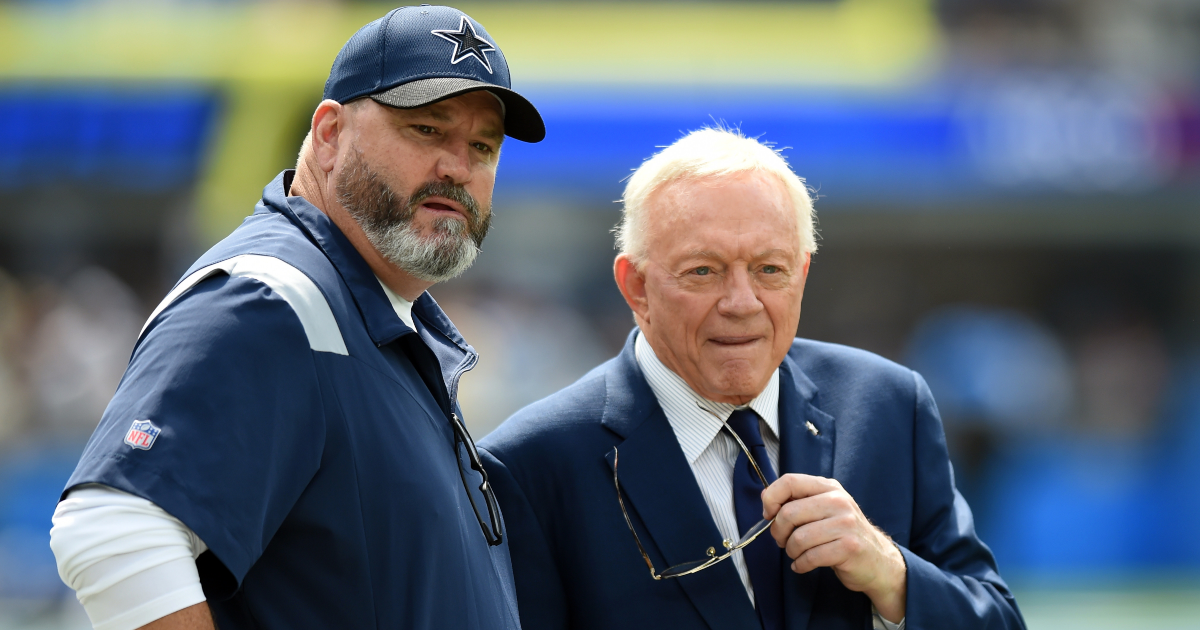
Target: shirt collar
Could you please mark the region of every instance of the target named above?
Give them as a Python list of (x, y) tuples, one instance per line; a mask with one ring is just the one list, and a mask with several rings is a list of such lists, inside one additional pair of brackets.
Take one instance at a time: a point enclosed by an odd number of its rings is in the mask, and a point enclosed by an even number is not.
[[(728, 418), (739, 406), (707, 400), (698, 394), (679, 376), (661, 362), (647, 340), (639, 330), (635, 342), (635, 358), (674, 431), (685, 455), (690, 463), (694, 463), (700, 455), (720, 432)], [(757, 413), (765, 422), (772, 434), (778, 439), (779, 372), (778, 367), (772, 374), (765, 388), (746, 405)]]
[[(415, 331), (410, 321), (404, 321), (393, 305), (380, 282), (366, 262), (346, 237), (327, 215), (303, 197), (287, 195), (296, 171), (285, 170), (264, 188), (262, 205), (265, 209), (283, 214), (304, 231), (309, 237), (326, 255), (346, 284), (363, 318), (368, 333), (376, 346), (382, 346)], [(412, 303), (411, 313), (469, 354), (475, 353), (426, 291)]]

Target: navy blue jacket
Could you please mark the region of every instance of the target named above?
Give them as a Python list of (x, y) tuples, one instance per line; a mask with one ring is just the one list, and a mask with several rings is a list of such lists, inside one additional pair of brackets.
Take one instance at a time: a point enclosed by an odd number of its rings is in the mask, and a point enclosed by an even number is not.
[(268, 185), (254, 215), (196, 262), (151, 318), (134, 351), (129, 368), (67, 487), (96, 482), (148, 499), (185, 523), (210, 549), (197, 560), (201, 582), (219, 628), (369, 628), (515, 630), (519, 628), (507, 545), (489, 546), (470, 502), (481, 479), (469, 466), (464, 447), (457, 441), (448, 416), (461, 412), (455, 400), (459, 378), (478, 358), (427, 292), (413, 302), (414, 331), (399, 318), (367, 263), (326, 215), (301, 197), (288, 197), (290, 170)]
[[(567, 388), (518, 412), (481, 443), (486, 466), (505, 513), (522, 624), (524, 630), (642, 628), (757, 628), (760, 624), (732, 562), (724, 562), (692, 576), (653, 581), (619, 509), (611, 464), (613, 446), (620, 447), (620, 481), (633, 522), (657, 569), (703, 557), (704, 550), (722, 540), (672, 429), (634, 359), (632, 335), (621, 353)], [(918, 374), (866, 351), (797, 338), (780, 368), (781, 471), (837, 478), (868, 517), (899, 544), (908, 567), (906, 625), (910, 630), (1024, 628), (1020, 613), (987, 548), (975, 535), (971, 511), (955, 488), (939, 415), (927, 386)], [(798, 575), (784, 565), (785, 617), (788, 629), (870, 629), (870, 602), (866, 596), (846, 589), (828, 567)], [(806, 420), (817, 427), (818, 436), (805, 429)]]

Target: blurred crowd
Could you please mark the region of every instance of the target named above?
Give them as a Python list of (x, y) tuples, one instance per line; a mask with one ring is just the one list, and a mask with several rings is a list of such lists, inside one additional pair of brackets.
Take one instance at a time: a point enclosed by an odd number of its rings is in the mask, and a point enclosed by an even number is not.
[[(975, 509), (979, 528), (1006, 568), (1018, 572), (1194, 568), (1200, 564), (1200, 543), (1187, 533), (1200, 525), (1200, 357), (1190, 354), (1147, 305), (1112, 292), (1082, 288), (1063, 292), (1040, 309), (952, 300), (920, 311), (898, 338), (846, 338), (820, 321), (833, 299), (821, 293), (807, 299), (816, 321), (806, 333), (869, 347), (920, 372), (928, 382), (942, 412), (959, 487)], [(46, 519), (84, 441), (100, 417), (123, 372), (137, 334), (154, 303), (140, 299), (124, 281), (100, 266), (84, 266), (59, 281), (19, 279), (0, 271), (0, 542), (0, 597), (62, 594), (45, 545)], [(481, 355), (480, 364), (463, 379), (460, 397), (471, 431), (481, 438), (520, 407), (562, 388), (617, 352), (633, 321), (621, 307), (589, 310), (559, 294), (468, 279), (435, 290), (435, 296)], [(866, 301), (856, 314), (839, 310), (842, 317), (869, 318), (878, 305)], [(613, 289), (601, 283), (586, 290), (612, 300)], [(912, 306), (903, 297), (889, 306), (898, 311)]]
[[(83, 444), (100, 417), (123, 372), (146, 309), (126, 284), (104, 268), (86, 265), (60, 281), (17, 279), (0, 267), (0, 599), (4, 613), (38, 615), (44, 607), (57, 608), (67, 595), (48, 547), (48, 518)], [(7, 615), (0, 615), (2, 626)]]
[(120, 378), (144, 316), (144, 308), (130, 288), (110, 272), (90, 265), (75, 272), (59, 285), (48, 281), (21, 283), (0, 270), (0, 393), (0, 436), (12, 440), (31, 434), (52, 436), (69, 441), (87, 435), (96, 424)]
[(1200, 477), (1195, 476), (1195, 456), (1200, 446), (1200, 394), (1191, 356), (1173, 356), (1163, 332), (1146, 314), (1126, 305), (1098, 303), (1076, 295), (1070, 328), (1057, 335), (1048, 324), (1015, 310), (956, 305), (927, 314), (909, 340), (907, 363), (926, 377), (942, 411), (960, 489), (972, 502), (981, 532), (1005, 565), (1018, 572), (1073, 573), (1188, 569), (1200, 562), (1200, 546), (1188, 532), (1200, 524)]

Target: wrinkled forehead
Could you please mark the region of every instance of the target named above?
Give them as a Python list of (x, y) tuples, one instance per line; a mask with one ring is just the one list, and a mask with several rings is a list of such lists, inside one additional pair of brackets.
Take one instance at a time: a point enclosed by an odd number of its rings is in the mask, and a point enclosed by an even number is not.
[(785, 185), (774, 174), (760, 171), (745, 171), (727, 174), (707, 175), (684, 175), (661, 184), (649, 197), (643, 209), (647, 228), (652, 230), (656, 226), (668, 226), (672, 229), (687, 229), (691, 227), (703, 227), (703, 222), (696, 221), (702, 214), (709, 220), (723, 218), (765, 220), (775, 222), (779, 230), (793, 231), (798, 227), (793, 202)]
[(754, 259), (770, 253), (792, 257), (801, 253), (799, 223), (785, 186), (772, 174), (751, 172), (728, 176), (681, 179), (656, 190), (644, 208), (645, 254), (668, 264), (702, 253), (705, 257), (724, 259), (733, 258)]

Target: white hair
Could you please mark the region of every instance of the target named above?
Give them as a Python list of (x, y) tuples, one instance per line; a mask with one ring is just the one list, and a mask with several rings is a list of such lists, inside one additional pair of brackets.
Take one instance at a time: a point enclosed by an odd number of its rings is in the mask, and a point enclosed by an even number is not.
[(817, 249), (813, 203), (804, 180), (793, 172), (779, 151), (755, 138), (747, 138), (739, 130), (716, 126), (692, 131), (643, 163), (629, 178), (621, 201), (623, 205), (621, 221), (614, 230), (619, 251), (639, 263), (646, 257), (645, 212), (649, 198), (667, 185), (680, 180), (719, 177), (749, 172), (767, 173), (774, 176), (784, 185), (796, 214), (801, 249), (802, 253), (812, 253)]

